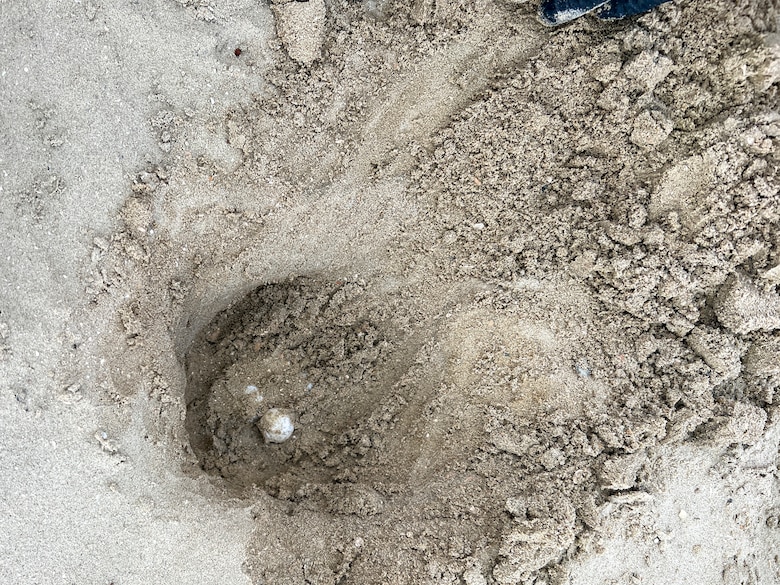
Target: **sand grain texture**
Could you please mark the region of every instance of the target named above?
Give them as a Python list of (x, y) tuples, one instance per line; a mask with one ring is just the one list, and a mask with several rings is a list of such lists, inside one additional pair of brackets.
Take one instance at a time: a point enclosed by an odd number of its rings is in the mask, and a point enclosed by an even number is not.
[[(7, 431), (0, 443), (0, 583), (508, 584), (769, 583), (779, 582), (778, 369), (780, 218), (777, 6), (772, 1), (673, 1), (637, 18), (611, 24), (584, 18), (557, 30), (538, 24), (532, 3), (469, 0), (263, 3), (247, 0), (166, 0), (150, 4), (4, 4), (0, 11), (0, 98), (0, 420)], [(290, 413), (296, 431), (282, 443), (265, 443), (258, 423), (270, 407)]]

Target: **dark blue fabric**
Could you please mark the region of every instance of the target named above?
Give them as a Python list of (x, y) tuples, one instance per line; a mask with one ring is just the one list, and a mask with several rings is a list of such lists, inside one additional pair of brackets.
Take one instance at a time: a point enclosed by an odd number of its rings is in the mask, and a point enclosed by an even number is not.
[(608, 0), (543, 0), (539, 8), (539, 14), (541, 18), (546, 24), (551, 25), (562, 24), (585, 14), (607, 3)]
[(598, 12), (598, 17), (602, 19), (618, 19), (642, 13), (647, 11), (669, 0), (611, 0), (603, 9)]
[(596, 13), (600, 19), (618, 19), (643, 13), (669, 0), (542, 0), (539, 9), (539, 16), (544, 23), (550, 26), (563, 24), (598, 9)]

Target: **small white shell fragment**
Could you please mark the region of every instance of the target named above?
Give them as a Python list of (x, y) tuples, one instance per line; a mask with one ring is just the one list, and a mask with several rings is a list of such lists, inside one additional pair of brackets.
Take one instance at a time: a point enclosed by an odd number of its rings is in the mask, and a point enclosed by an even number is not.
[(263, 415), (258, 423), (259, 428), (263, 434), (266, 443), (281, 443), (290, 438), (294, 431), (294, 426), (291, 412), (284, 410), (275, 408), (271, 408)]

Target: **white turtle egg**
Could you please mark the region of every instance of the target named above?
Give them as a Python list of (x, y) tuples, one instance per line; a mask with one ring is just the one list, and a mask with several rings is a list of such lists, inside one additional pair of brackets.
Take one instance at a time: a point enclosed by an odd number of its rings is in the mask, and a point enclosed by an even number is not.
[(281, 443), (290, 438), (294, 431), (293, 417), (291, 411), (274, 408), (270, 408), (259, 420), (258, 425), (264, 437), (266, 443)]

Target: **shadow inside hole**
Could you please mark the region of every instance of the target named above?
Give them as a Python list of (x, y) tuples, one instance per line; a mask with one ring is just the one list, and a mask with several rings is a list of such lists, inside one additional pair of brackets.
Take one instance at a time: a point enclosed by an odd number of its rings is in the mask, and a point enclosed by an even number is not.
[[(402, 335), (392, 323), (392, 309), (379, 299), (370, 297), (363, 282), (325, 281), (304, 277), (285, 282), (262, 285), (220, 313), (197, 335), (185, 356), (187, 416), (185, 423), (191, 445), (204, 471), (223, 480), (234, 495), (243, 495), (255, 485), (275, 495), (295, 493), (301, 486), (359, 479), (361, 460), (370, 447), (365, 436), (353, 429), (373, 413), (404, 371), (403, 361), (397, 357), (409, 353), (414, 344), (406, 344), (400, 352), (393, 352)], [(294, 414), (295, 430), (291, 438), (281, 444), (266, 444), (256, 422), (270, 408), (289, 409)]]

